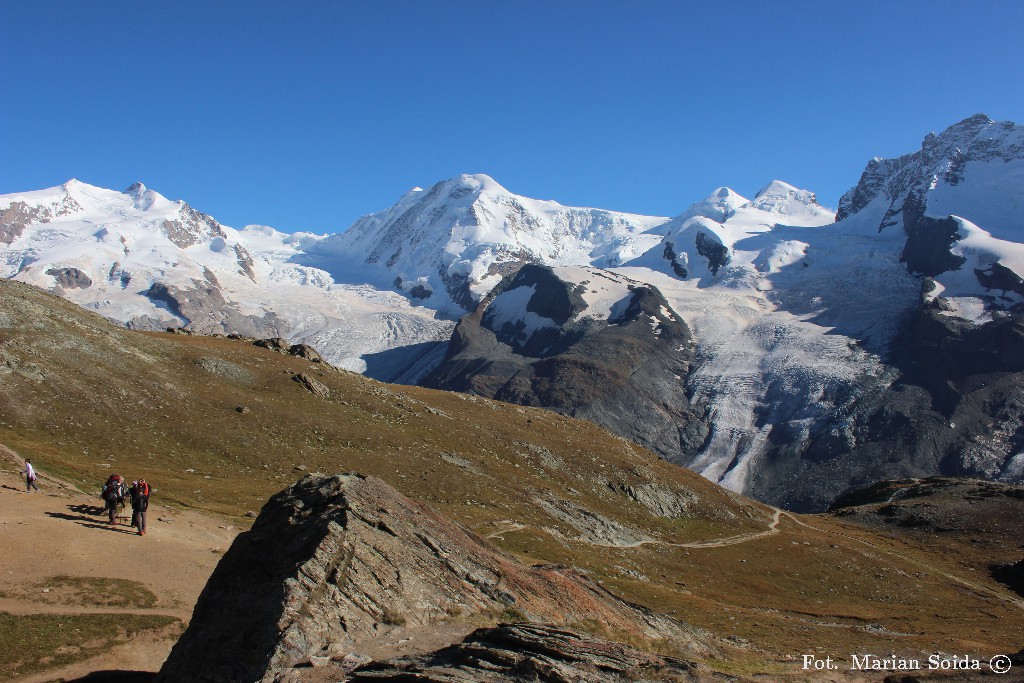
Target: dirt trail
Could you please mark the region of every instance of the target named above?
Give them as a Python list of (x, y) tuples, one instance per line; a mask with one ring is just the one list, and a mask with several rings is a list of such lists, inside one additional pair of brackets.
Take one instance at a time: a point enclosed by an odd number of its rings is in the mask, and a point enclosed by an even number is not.
[(782, 511), (775, 508), (772, 519), (766, 531), (741, 534), (704, 541), (685, 543), (676, 543), (653, 539), (637, 541), (632, 543), (614, 546), (617, 547), (638, 547), (646, 545), (659, 545), (668, 547), (687, 548), (714, 548), (740, 544), (777, 534)]
[[(18, 615), (107, 613), (162, 614), (188, 621), (199, 594), (220, 558), (240, 529), (231, 522), (194, 512), (170, 509), (159, 504), (159, 482), (153, 482), (155, 490), (148, 515), (147, 536), (139, 537), (130, 526), (107, 524), (97, 494), (87, 495), (46, 473), (46, 462), (34, 462), (38, 473), (40, 492), (26, 493), (24, 478), (17, 473), (25, 461), (5, 446), (0, 446), (0, 591), (0, 611)], [(47, 580), (57, 576), (124, 579), (141, 583), (158, 598), (151, 608), (117, 608), (55, 604), (54, 596), (48, 595)], [(63, 669), (17, 679), (15, 683), (36, 683), (63, 678), (77, 678), (97, 670), (157, 671), (169, 652), (175, 638), (169, 634), (162, 638), (143, 638), (98, 657)], [(97, 472), (96, 492), (107, 473)]]
[(744, 534), (707, 541), (682, 544), (670, 544), (676, 547), (691, 548), (703, 548), (720, 547), (739, 544), (773, 535), (777, 533), (782, 511), (775, 509), (771, 523), (766, 531)]

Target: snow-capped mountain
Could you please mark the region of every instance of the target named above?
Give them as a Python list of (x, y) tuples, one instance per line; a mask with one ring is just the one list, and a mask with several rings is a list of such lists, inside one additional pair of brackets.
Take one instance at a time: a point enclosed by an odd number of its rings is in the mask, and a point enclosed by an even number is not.
[(837, 220), (857, 218), (876, 225), (879, 232), (903, 229), (907, 238), (901, 257), (912, 272), (934, 278), (937, 284), (927, 293), (930, 301), (943, 297), (944, 305), (959, 316), (979, 322), (991, 319), (991, 312), (1008, 309), (1024, 301), (1024, 128), (1009, 122), (995, 122), (979, 114), (952, 126), (939, 135), (928, 134), (919, 151), (894, 159), (873, 159), (866, 167), (857, 186), (842, 196)]
[[(1024, 477), (1024, 174), (1024, 128), (975, 116), (925, 139), (920, 150), (894, 160), (873, 159), (834, 213), (818, 204), (813, 193), (773, 180), (750, 200), (722, 187), (672, 219), (572, 207), (515, 195), (485, 175), (464, 175), (408, 192), (390, 209), (364, 217), (343, 233), (286, 235), (260, 225), (236, 230), (139, 184), (119, 193), (73, 181), (55, 189), (0, 196), (0, 275), (38, 284), (129, 326), (281, 336), (311, 344), (333, 363), (386, 380), (416, 382), (432, 371), (433, 384), (557, 409), (591, 418), (734, 490), (798, 509), (821, 509), (846, 486), (892, 477), (964, 473), (1014, 481)], [(449, 347), (453, 316), (472, 310)], [(524, 263), (553, 267), (516, 278)], [(613, 379), (625, 367), (641, 373)]]
[(503, 275), (529, 261), (549, 265), (612, 265), (626, 261), (660, 240), (660, 236), (644, 234), (667, 219), (595, 209), (567, 207), (552, 201), (535, 200), (511, 193), (487, 175), (463, 175), (437, 183), (427, 191), (415, 187), (388, 210), (363, 217), (345, 232), (325, 240), (309, 253), (329, 264), (336, 259), (350, 265), (354, 262), (368, 266), (364, 274), (383, 286), (393, 285), (429, 306), (458, 313), (468, 310), (500, 281)]
[[(865, 174), (876, 186), (895, 188), (853, 211), (849, 197), (869, 194), (851, 190), (838, 221), (807, 192), (774, 180), (750, 201), (724, 187), (647, 235), (664, 235), (660, 243), (612, 271), (635, 285), (654, 285), (693, 334), (693, 351), (678, 349), (688, 369), (676, 378), (685, 388), (689, 403), (676, 406), (704, 415), (679, 422), (675, 439), (666, 439), (664, 406), (652, 401), (645, 409), (621, 394), (609, 400), (636, 423), (627, 431), (606, 411), (553, 399), (553, 407), (593, 418), (726, 486), (772, 502), (802, 509), (821, 509), (846, 486), (882, 477), (964, 473), (1013, 480), (1024, 474), (1024, 406), (1011, 389), (1024, 386), (1024, 338), (1014, 325), (977, 326), (1012, 309), (1019, 245), (1003, 227), (988, 231), (967, 221), (938, 214), (905, 229), (878, 225), (892, 204), (903, 208), (907, 186), (937, 193), (929, 210), (956, 212), (958, 216), (1013, 216), (1024, 193), (1017, 189), (1018, 128), (972, 118), (924, 141), (926, 152), (940, 139), (964, 161), (954, 189), (944, 186), (931, 169), (946, 164), (933, 153), (926, 168), (906, 171), (925, 154), (909, 155), (899, 163), (874, 160), (868, 167), (890, 172)], [(478, 393), (524, 361), (511, 362), (506, 354), (531, 355), (516, 342), (490, 359), (467, 357), (471, 351), (490, 348), (483, 333), (462, 340), (433, 378), (446, 377), (449, 384), (471, 386)], [(500, 329), (512, 324), (529, 338), (553, 329), (535, 316), (544, 294), (536, 287), (506, 292), (475, 314), (483, 328)], [(952, 268), (927, 281), (912, 263), (916, 243), (936, 240), (930, 221), (956, 223), (956, 238), (941, 242)], [(495, 397), (535, 402), (544, 392), (523, 392), (524, 370), (495, 385)], [(982, 370), (1011, 373), (988, 385), (987, 408), (977, 409), (978, 398), (969, 379)], [(562, 288), (590, 291), (595, 274), (555, 268)], [(951, 303), (940, 297), (955, 284), (966, 295)], [(575, 377), (606, 383), (608, 373), (576, 373)], [(955, 360), (953, 350), (988, 360)], [(590, 316), (616, 326), (611, 313)], [(920, 316), (941, 318), (931, 327)], [(549, 369), (556, 360), (547, 358), (539, 366)], [(949, 328), (959, 319), (967, 328)], [(465, 369), (478, 368), (475, 380)]]
[(437, 316), (433, 310), (411, 305), (405, 296), (364, 285), (336, 284), (328, 272), (303, 264), (306, 249), (325, 238), (309, 234), (287, 235), (259, 225), (235, 231), (180, 201), (171, 201), (138, 182), (122, 193), (73, 180), (53, 189), (0, 196), (0, 277), (13, 278), (55, 291), (83, 306), (131, 327), (145, 329), (186, 326), (196, 331), (284, 337), (316, 346), (335, 365), (385, 378), (399, 377), (418, 360), (397, 348), (424, 343), (443, 346), (454, 323)]

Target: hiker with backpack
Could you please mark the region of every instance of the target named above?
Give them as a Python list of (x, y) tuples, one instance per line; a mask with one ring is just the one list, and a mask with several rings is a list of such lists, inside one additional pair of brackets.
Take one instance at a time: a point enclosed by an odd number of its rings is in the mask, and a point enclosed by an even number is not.
[(124, 500), (126, 493), (126, 486), (122, 477), (118, 474), (111, 474), (107, 481), (102, 487), (100, 496), (105, 502), (105, 510), (108, 514), (109, 524), (114, 524), (117, 513), (119, 507), (123, 507)]
[(30, 459), (25, 459), (25, 468), (23, 472), (26, 478), (26, 492), (31, 493), (33, 488), (38, 492), (40, 487), (36, 484), (37, 476), (32, 465)]
[(133, 512), (132, 519), (132, 526), (138, 529), (138, 535), (145, 535), (146, 531), (146, 513), (148, 509), (148, 505), (150, 493), (150, 488), (147, 482), (143, 479), (133, 481), (132, 487), (129, 489), (130, 501)]

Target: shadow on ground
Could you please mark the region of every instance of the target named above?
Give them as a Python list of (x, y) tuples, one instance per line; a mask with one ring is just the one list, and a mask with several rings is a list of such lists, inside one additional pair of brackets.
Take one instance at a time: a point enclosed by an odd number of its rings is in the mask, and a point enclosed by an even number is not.
[(126, 518), (118, 517), (118, 523), (112, 525), (102, 520), (98, 520), (86, 514), (80, 513), (99, 514), (94, 510), (104, 511), (100, 508), (96, 508), (92, 506), (76, 505), (72, 505), (67, 508), (76, 514), (71, 514), (56, 512), (44, 512), (46, 516), (53, 518), (73, 521), (80, 525), (88, 528), (99, 529), (120, 533), (131, 534), (135, 533), (134, 529), (126, 526)]
[(84, 504), (76, 504), (74, 505), (69, 505), (68, 509), (79, 514), (90, 515), (101, 515), (105, 510), (104, 506)]
[(94, 672), (84, 677), (65, 681), (65, 683), (151, 683), (156, 680), (157, 674), (150, 672), (126, 671), (101, 671)]

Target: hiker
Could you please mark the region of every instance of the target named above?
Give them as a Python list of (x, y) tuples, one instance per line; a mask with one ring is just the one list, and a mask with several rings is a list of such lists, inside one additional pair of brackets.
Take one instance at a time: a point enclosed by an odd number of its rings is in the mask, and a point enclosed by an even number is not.
[(132, 520), (132, 526), (137, 528), (139, 536), (146, 534), (146, 514), (148, 507), (150, 488), (147, 482), (143, 479), (134, 481), (129, 491), (131, 507), (133, 511)]
[(26, 492), (31, 494), (33, 487), (36, 491), (40, 491), (38, 485), (36, 484), (37, 476), (32, 465), (30, 459), (25, 459), (25, 469), (23, 472), (26, 478)]
[(109, 523), (114, 525), (118, 506), (123, 504), (125, 493), (125, 484), (123, 478), (118, 474), (111, 474), (107, 481), (102, 487), (100, 496), (105, 502), (105, 510), (108, 514)]

